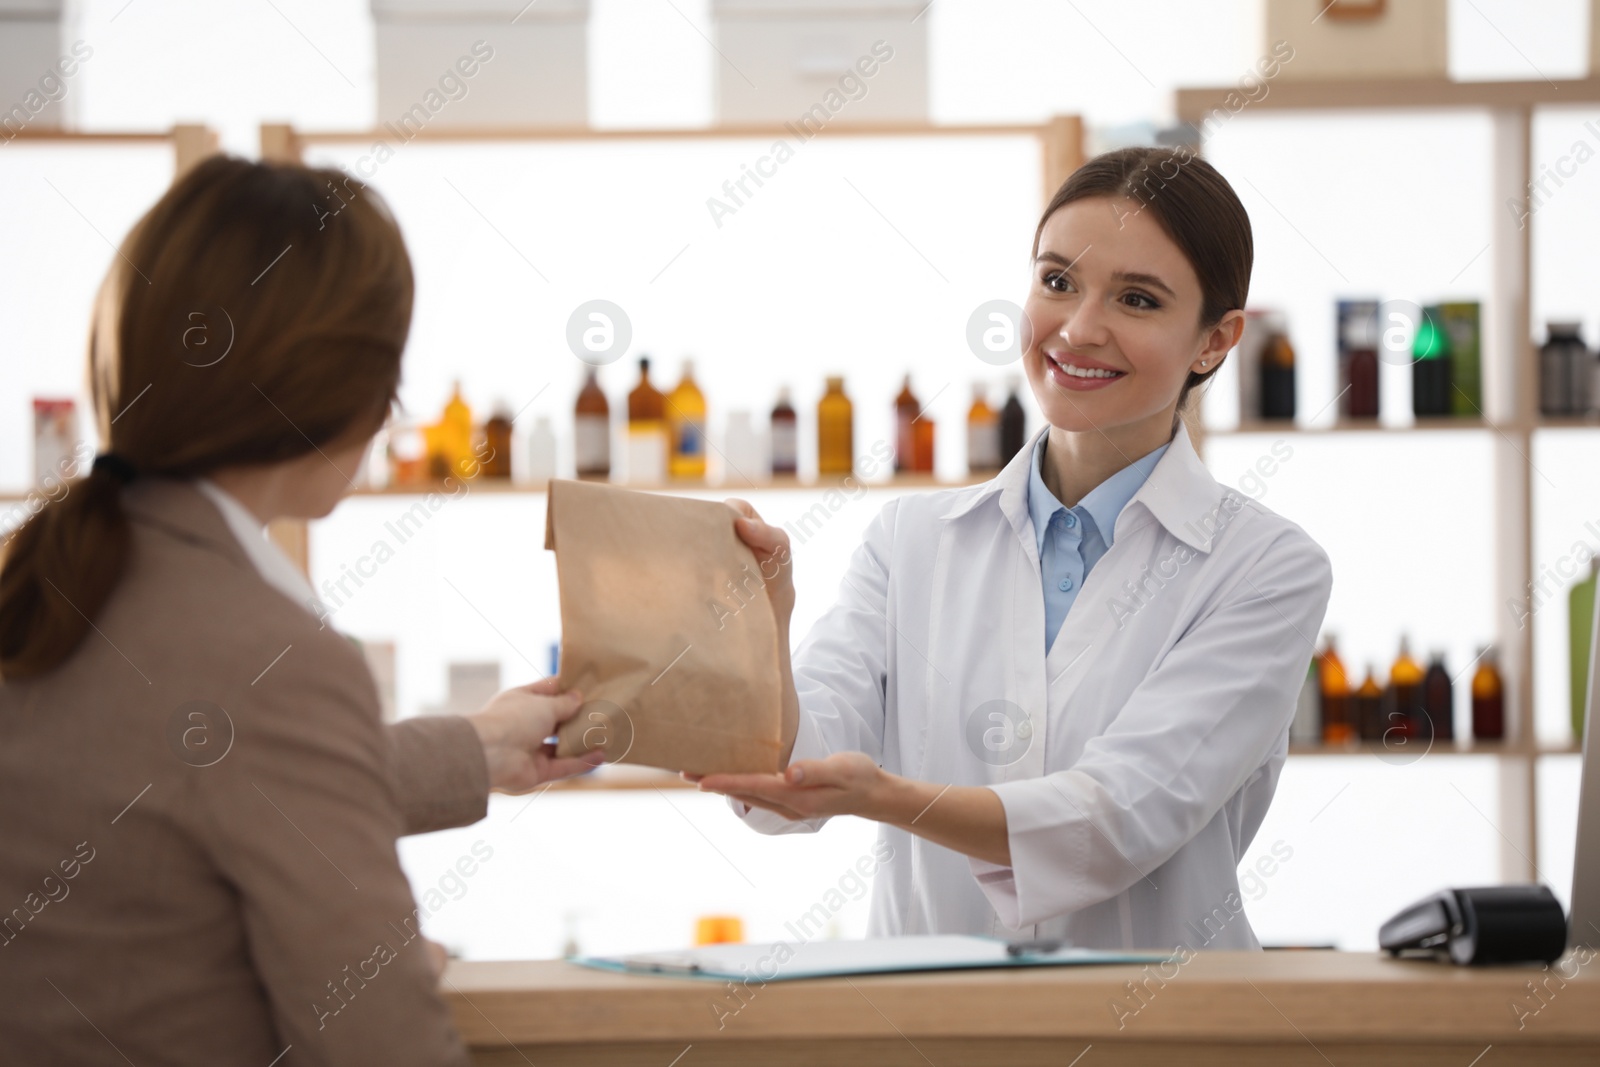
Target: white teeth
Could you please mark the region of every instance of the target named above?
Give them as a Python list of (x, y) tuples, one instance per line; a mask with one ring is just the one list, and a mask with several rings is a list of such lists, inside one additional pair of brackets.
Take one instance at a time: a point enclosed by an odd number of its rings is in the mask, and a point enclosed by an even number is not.
[(1120, 376), (1120, 372), (1098, 369), (1081, 368), (1074, 366), (1057, 362), (1057, 366), (1061, 368), (1063, 372), (1073, 376), (1085, 378), (1107, 378)]

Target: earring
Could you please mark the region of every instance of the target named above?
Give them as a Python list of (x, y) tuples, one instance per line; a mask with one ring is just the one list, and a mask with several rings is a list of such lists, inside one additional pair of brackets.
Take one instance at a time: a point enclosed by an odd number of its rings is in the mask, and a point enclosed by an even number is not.
[(1203, 367), (1207, 366), (1208, 362), (1209, 361), (1203, 360), (1201, 362), (1201, 366)]

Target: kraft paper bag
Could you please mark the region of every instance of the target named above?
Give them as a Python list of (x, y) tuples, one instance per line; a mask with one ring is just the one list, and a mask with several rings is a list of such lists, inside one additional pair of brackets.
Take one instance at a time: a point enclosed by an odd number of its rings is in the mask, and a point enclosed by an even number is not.
[(734, 531), (735, 514), (724, 503), (627, 490), (589, 482), (552, 480), (549, 485), (545, 547), (556, 553), (562, 628), (559, 674), (561, 689), (579, 689), (586, 703), (558, 732), (558, 756), (579, 756), (598, 748), (607, 760), (696, 773), (778, 772), (781, 754), (781, 700), (777, 626), (758, 561)]

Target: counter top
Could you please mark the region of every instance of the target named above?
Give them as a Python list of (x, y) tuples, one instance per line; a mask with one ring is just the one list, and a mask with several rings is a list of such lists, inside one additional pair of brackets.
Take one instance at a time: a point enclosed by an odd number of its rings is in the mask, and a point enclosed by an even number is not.
[(1600, 963), (1573, 954), (1554, 965), (1472, 969), (1363, 953), (1310, 951), (1205, 952), (1156, 964), (961, 971), (732, 984), (706, 979), (615, 974), (560, 961), (453, 962), (442, 987), (477, 1064), (646, 1064), (663, 1067), (724, 1063), (933, 1064), (1068, 1064), (1092, 1047), (1083, 1067), (1114, 1063), (1218, 1064), (1433, 1063), (1488, 1067), (1514, 1062), (1600, 1063)]

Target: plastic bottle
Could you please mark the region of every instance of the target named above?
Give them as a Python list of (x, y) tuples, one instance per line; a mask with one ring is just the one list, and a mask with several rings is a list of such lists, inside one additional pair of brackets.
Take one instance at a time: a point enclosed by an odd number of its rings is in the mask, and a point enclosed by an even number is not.
[(798, 427), (796, 413), (792, 405), (788, 386), (780, 387), (779, 395), (771, 414), (771, 473), (775, 476), (785, 475), (792, 476), (798, 472)]
[(673, 478), (690, 479), (704, 479), (707, 468), (707, 408), (703, 394), (694, 380), (692, 360), (684, 359), (681, 381), (666, 400), (666, 414), (670, 443), (669, 472)]
[(578, 478), (604, 480), (609, 479), (611, 472), (611, 421), (608, 401), (597, 380), (597, 370), (591, 366), (576, 401), (575, 412), (575, 471)]
[(1319, 664), (1319, 681), (1321, 693), (1322, 742), (1329, 745), (1344, 745), (1356, 739), (1352, 710), (1352, 697), (1345, 668), (1336, 651), (1334, 634), (1325, 635), (1325, 642)]
[(1019, 397), (1020, 378), (1013, 376), (1007, 380), (1008, 395), (1000, 414), (1000, 446), (998, 465), (1003, 467), (1023, 449), (1027, 439), (1026, 414)]
[(1290, 727), (1290, 741), (1295, 744), (1312, 745), (1319, 743), (1321, 739), (1320, 716), (1320, 690), (1318, 670), (1318, 658), (1314, 654), (1309, 660), (1305, 678), (1298, 696), (1295, 714)]
[(894, 403), (895, 413), (896, 440), (894, 468), (897, 474), (915, 470), (915, 445), (916, 423), (921, 407), (911, 389), (911, 379), (908, 373), (904, 379), (903, 386)]
[(1422, 708), (1426, 718), (1422, 722), (1422, 736), (1425, 740), (1430, 736), (1438, 740), (1452, 740), (1454, 736), (1454, 703), (1452, 682), (1445, 665), (1443, 651), (1435, 650), (1430, 653), (1430, 661), (1422, 682)]
[(1591, 558), (1589, 575), (1570, 588), (1568, 600), (1569, 623), (1570, 713), (1574, 741), (1581, 741), (1584, 734), (1584, 721), (1588, 690), (1589, 661), (1596, 600), (1597, 576), (1600, 572), (1600, 557)]
[(539, 416), (529, 434), (526, 453), (528, 462), (525, 469), (524, 480), (527, 484), (543, 487), (558, 474), (558, 445), (555, 431), (550, 416)]
[(1472, 727), (1473, 739), (1487, 741), (1502, 741), (1505, 735), (1503, 682), (1498, 669), (1496, 649), (1492, 645), (1479, 650), (1478, 664), (1471, 685)]
[(750, 411), (729, 411), (723, 437), (721, 455), (724, 467), (723, 481), (728, 484), (751, 485), (766, 480), (768, 463), (765, 453), (765, 441), (755, 425)]
[(665, 481), (669, 448), (665, 410), (665, 397), (649, 381), (649, 357), (639, 359), (640, 380), (628, 398), (627, 479), (630, 484), (657, 485)]
[(853, 404), (844, 392), (843, 377), (831, 376), (826, 379), (826, 390), (817, 407), (818, 473), (824, 476), (847, 475), (854, 469)]
[(1377, 356), (1379, 304), (1374, 300), (1342, 300), (1337, 303), (1339, 360), (1342, 373), (1341, 415), (1348, 418), (1376, 418), (1379, 413), (1379, 364)]
[(472, 449), (474, 426), (471, 410), (462, 397), (460, 381), (453, 382), (452, 393), (438, 422), (427, 428), (426, 432), (429, 463), (429, 476), (439, 482), (452, 475), (460, 477), (476, 473)]
[(1582, 415), (1589, 410), (1590, 356), (1580, 336), (1580, 323), (1573, 321), (1553, 321), (1547, 324), (1547, 340), (1540, 350), (1540, 413), (1549, 416)]
[(985, 474), (998, 469), (1000, 449), (999, 435), (1000, 431), (999, 415), (987, 404), (985, 384), (976, 381), (973, 385), (973, 399), (967, 416), (967, 457), (969, 474)]

